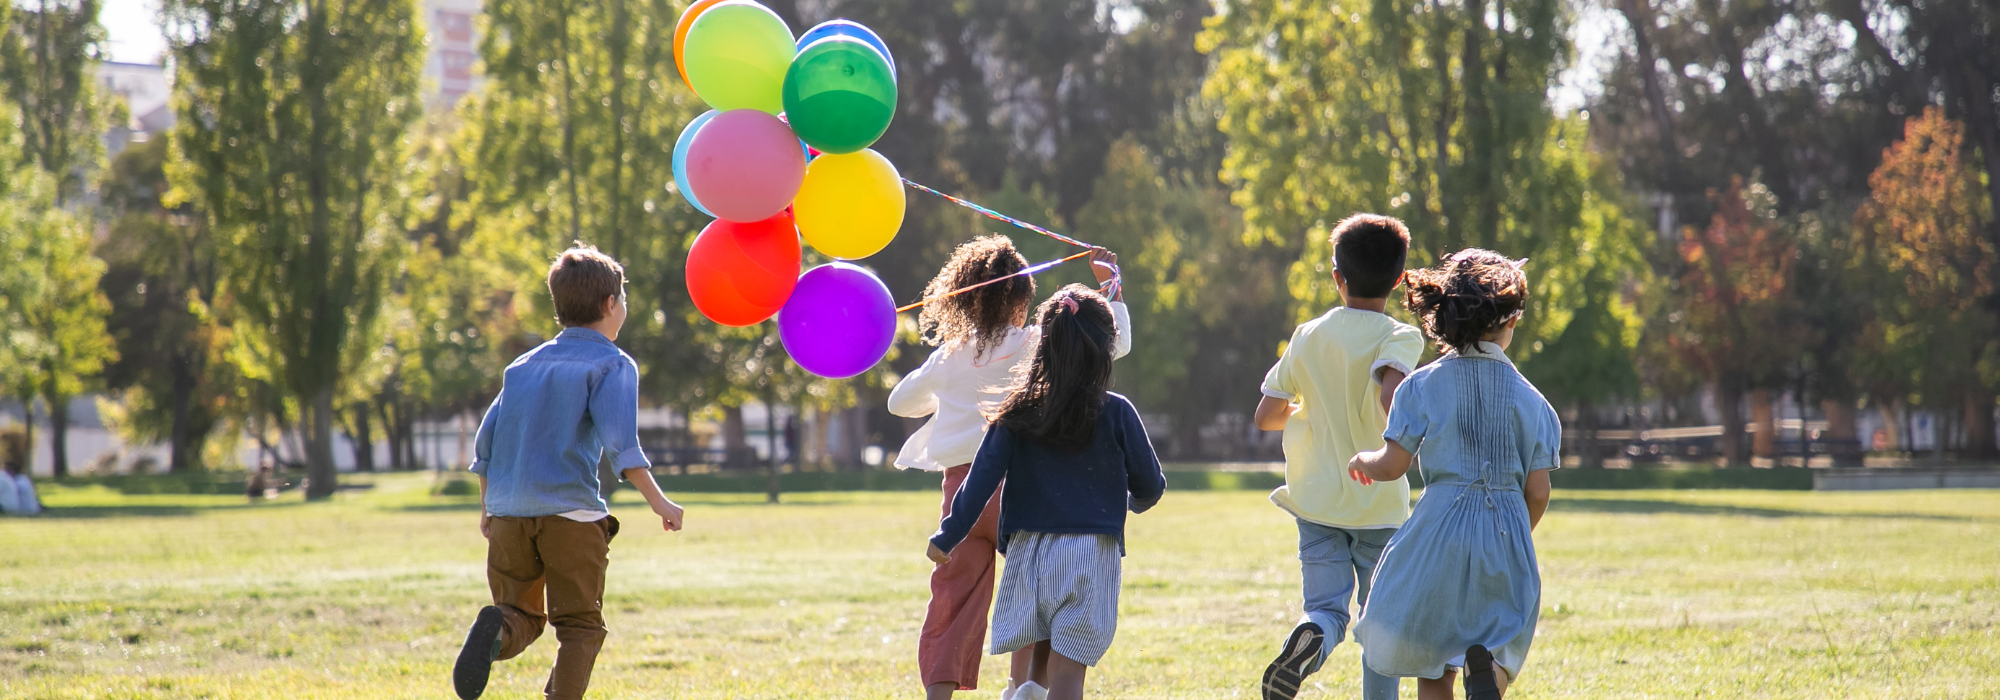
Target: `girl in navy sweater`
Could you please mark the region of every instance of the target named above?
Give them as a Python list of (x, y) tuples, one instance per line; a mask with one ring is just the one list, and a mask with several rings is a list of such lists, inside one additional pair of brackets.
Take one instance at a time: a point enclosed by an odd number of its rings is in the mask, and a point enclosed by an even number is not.
[(1009, 397), (1000, 406), (946, 517), (930, 541), (929, 558), (941, 565), (972, 528), (982, 507), (1004, 481), (1008, 485), (1001, 497), (998, 550), (1007, 557), (993, 616), (991, 654), (1005, 654), (1033, 646), (1036, 656), (1029, 675), (1036, 684), (1048, 687), (1049, 700), (1081, 699), (1086, 668), (1096, 665), (1110, 646), (1116, 625), (1126, 511), (1143, 512), (1158, 502), (1165, 488), (1164, 476), (1136, 410), (1125, 397), (1105, 390), (1111, 378), (1111, 349), (1117, 333), (1110, 306), (1100, 295), (1080, 285), (1069, 285), (1044, 302), (1037, 311), (1041, 338)]

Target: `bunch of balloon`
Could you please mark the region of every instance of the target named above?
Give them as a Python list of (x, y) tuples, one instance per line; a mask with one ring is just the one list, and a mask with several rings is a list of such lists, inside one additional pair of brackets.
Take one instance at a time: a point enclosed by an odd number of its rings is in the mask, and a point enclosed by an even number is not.
[[(698, 236), (688, 255), (687, 284), (694, 304), (706, 318), (727, 326), (749, 326), (778, 316), (780, 338), (792, 359), (809, 372), (831, 378), (853, 377), (880, 362), (893, 341), (897, 315), (891, 295), (875, 274), (850, 262), (878, 253), (895, 238), (905, 214), (904, 184), (894, 165), (870, 147), (886, 132), (897, 106), (896, 67), (886, 42), (865, 26), (842, 19), (819, 24), (795, 39), (779, 15), (751, 0), (697, 0), (683, 13), (674, 31), (674, 57), (686, 84), (712, 108), (686, 125), (673, 150), (674, 187), (698, 210), (716, 218)], [(800, 274), (800, 238), (835, 261)]]

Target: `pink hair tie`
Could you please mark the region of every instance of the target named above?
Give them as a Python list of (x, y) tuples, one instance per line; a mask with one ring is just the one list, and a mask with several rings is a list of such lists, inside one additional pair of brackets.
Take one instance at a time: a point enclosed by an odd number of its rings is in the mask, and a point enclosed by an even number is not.
[(1074, 298), (1074, 295), (1065, 293), (1056, 299), (1070, 312), (1074, 313), (1078, 311), (1078, 305)]

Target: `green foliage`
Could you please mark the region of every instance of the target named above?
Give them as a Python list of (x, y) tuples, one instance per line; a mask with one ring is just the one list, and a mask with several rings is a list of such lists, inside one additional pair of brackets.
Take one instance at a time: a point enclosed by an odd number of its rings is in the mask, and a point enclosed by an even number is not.
[(121, 357), (104, 369), (105, 384), (118, 395), (106, 413), (127, 440), (137, 443), (168, 442), (171, 470), (204, 469), (203, 454), (208, 436), (226, 420), (242, 418), (243, 402), (237, 400), (237, 373), (227, 356), (231, 331), (214, 310), (218, 280), (214, 239), (186, 205), (169, 210), (160, 199), (169, 189), (164, 168), (169, 144), (163, 138), (132, 144), (113, 160), (98, 188), (110, 227), (97, 252), (109, 266), (98, 286), (112, 302), (108, 322)]
[(0, 12), (5, 28), (0, 34), (0, 89), (17, 112), (21, 136), (20, 156), (57, 178), (54, 200), (60, 206), (83, 194), (88, 171), (96, 168), (102, 155), (101, 134), (113, 109), (111, 100), (99, 99), (92, 70), (99, 59), (105, 30), (96, 22), (102, 3), (98, 0), (39, 0), (13, 9), (18, 15), (11, 18)]
[(175, 0), (163, 8), (176, 61), (179, 118), (168, 173), (178, 201), (192, 202), (216, 235), (222, 294), (230, 297), (237, 363), (249, 377), (279, 386), (302, 408), (314, 497), (330, 495), (335, 484), (331, 448), (334, 395), (361, 358), (368, 357), (398, 232), (385, 202), (404, 130), (420, 111), (415, 98), (424, 40), (411, 0), (372, 0), (336, 5), (304, 0), (268, 0), (246, 3), (217, 0)]
[(1624, 220), (1622, 201), (1597, 179), (1582, 119), (1555, 119), (1545, 95), (1569, 55), (1567, 10), (1561, 3), (1541, 0), (1508, 5), (1499, 26), (1491, 27), (1482, 0), (1409, 6), (1384, 3), (1295, 3), (1270, 0), (1238, 4), (1210, 22), (1199, 43), (1216, 60), (1204, 93), (1223, 107), (1219, 126), (1230, 140), (1221, 175), (1236, 188), (1232, 200), (1243, 209), (1247, 242), (1270, 241), (1296, 253), (1289, 277), (1296, 321), (1314, 317), (1339, 300), (1327, 269), (1329, 227), (1352, 212), (1375, 211), (1403, 218), (1413, 230), (1412, 266), (1425, 265), (1461, 247), (1489, 247), (1511, 256), (1530, 258), (1531, 307), (1509, 353), (1528, 368), (1582, 308), (1588, 325), (1562, 345), (1568, 360), (1594, 369), (1577, 384), (1603, 384), (1610, 391), (1630, 391), (1630, 375), (1615, 367), (1635, 342), (1623, 329), (1632, 313), (1607, 300), (1592, 308), (1591, 292), (1621, 288), (1636, 268), (1634, 225)]

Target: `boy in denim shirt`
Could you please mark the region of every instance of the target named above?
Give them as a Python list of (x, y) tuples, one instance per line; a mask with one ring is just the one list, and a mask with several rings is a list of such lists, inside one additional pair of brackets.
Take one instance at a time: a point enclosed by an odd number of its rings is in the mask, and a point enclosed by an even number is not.
[(593, 247), (565, 250), (552, 265), (546, 279), (564, 332), (520, 357), (506, 368), (502, 389), (481, 421), (471, 471), (479, 475), (484, 508), (479, 529), (489, 541), (488, 578), (495, 605), (480, 610), (454, 668), (453, 681), (459, 697), (470, 700), (483, 694), (493, 661), (516, 657), (541, 635), (545, 624), (555, 628), (560, 650), (543, 694), (550, 700), (582, 699), (605, 635), (602, 604), (609, 543), (619, 530), (600, 491), (598, 460), (607, 454), (619, 473), (643, 495), (667, 531), (681, 530), (683, 510), (662, 495), (636, 437), (638, 374), (635, 362), (613, 344), (627, 316), (622, 266)]

